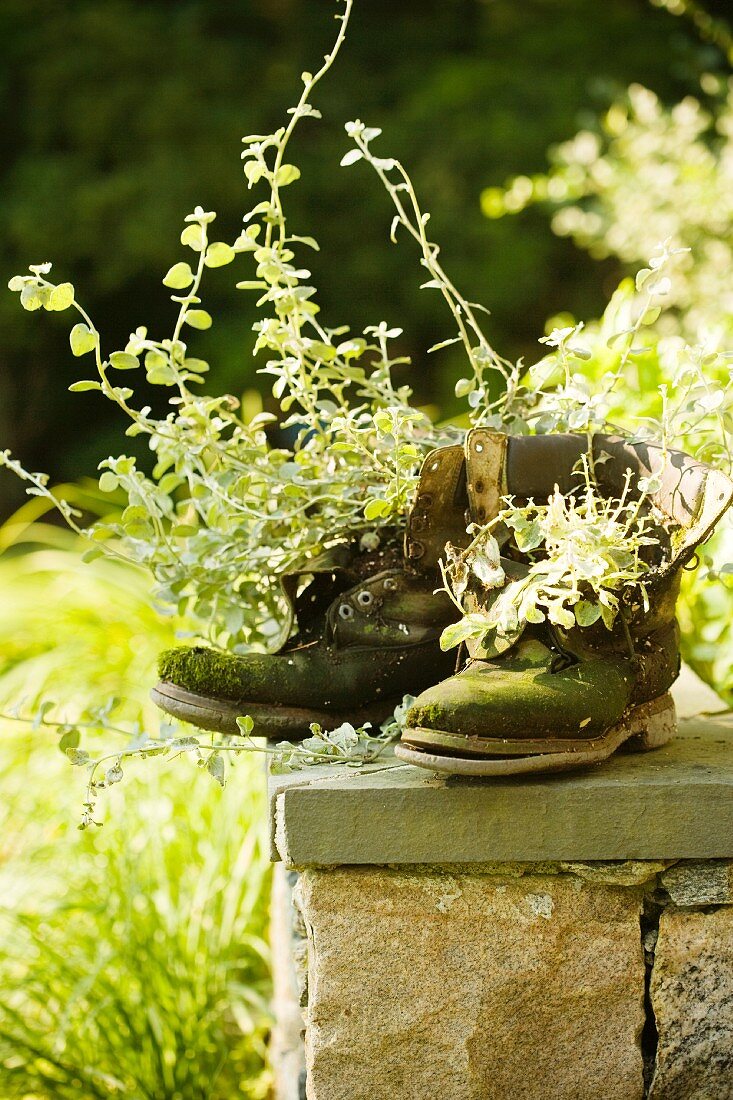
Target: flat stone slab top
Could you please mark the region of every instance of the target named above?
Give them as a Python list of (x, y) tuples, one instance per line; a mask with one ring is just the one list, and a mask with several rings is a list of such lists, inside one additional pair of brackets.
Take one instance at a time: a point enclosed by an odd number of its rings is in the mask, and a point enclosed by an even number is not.
[(490, 862), (717, 859), (733, 857), (733, 713), (687, 669), (673, 692), (680, 718), (678, 735), (665, 747), (645, 754), (619, 752), (603, 764), (563, 775), (493, 779), (445, 777), (402, 763), (387, 753), (371, 765), (358, 768), (319, 766), (269, 778), (273, 860), (295, 867), (365, 864), (477, 864)]

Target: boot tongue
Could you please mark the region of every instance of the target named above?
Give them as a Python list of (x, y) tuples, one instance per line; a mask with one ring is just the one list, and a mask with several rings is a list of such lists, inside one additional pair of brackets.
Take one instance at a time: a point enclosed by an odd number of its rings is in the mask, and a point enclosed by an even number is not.
[(525, 635), (513, 646), (512, 659), (513, 666), (521, 669), (538, 668), (549, 668), (553, 660), (554, 655), (548, 644), (536, 637), (529, 637)]
[(548, 671), (555, 671), (559, 667), (565, 667), (577, 663), (577, 657), (558, 645), (547, 622), (540, 624), (527, 624), (518, 639), (505, 649), (497, 653), (493, 648), (487, 649), (475, 644), (467, 643), (467, 649), (471, 663), (488, 663), (500, 665), (505, 657), (511, 660), (512, 666), (523, 668), (542, 668)]
[(518, 642), (498, 656), (492, 658), (470, 657), (466, 669), (494, 668), (498, 671), (502, 671), (508, 667), (515, 671), (529, 672), (535, 670), (542, 672), (550, 672), (555, 670), (555, 663), (559, 654), (537, 637), (523, 637)]
[(381, 534), (381, 542), (376, 550), (361, 550), (355, 540), (339, 545), (325, 551), (299, 569), (282, 575), (280, 579), (286, 602), (287, 620), (287, 633), (283, 632), (284, 641), (281, 649), (290, 650), (311, 642), (322, 633), (324, 617), (335, 598), (359, 582), (386, 570), (396, 568), (402, 563), (402, 551), (396, 532), (386, 529)]

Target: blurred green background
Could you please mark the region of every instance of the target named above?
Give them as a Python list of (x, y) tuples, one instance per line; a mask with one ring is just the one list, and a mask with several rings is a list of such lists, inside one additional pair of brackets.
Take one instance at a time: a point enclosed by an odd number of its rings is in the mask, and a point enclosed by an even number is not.
[[(94, 1100), (121, 1096), (136, 1100), (261, 1100), (268, 1095), (266, 1040), (269, 1027), (268, 830), (261, 759), (239, 758), (223, 791), (184, 757), (157, 767), (159, 760), (125, 764), (125, 781), (105, 792), (96, 816), (105, 826), (76, 831), (86, 780), (85, 768), (73, 768), (58, 747), (58, 733), (0, 718), (0, 1096), (5, 1100)], [(78, 539), (59, 528), (38, 523), (23, 531), (14, 551), (0, 556), (0, 713), (17, 706), (27, 715), (40, 698), (54, 701), (53, 718), (75, 721), (88, 704), (122, 697), (118, 722), (140, 717), (147, 729), (157, 730), (157, 711), (148, 698), (150, 674), (159, 649), (173, 643), (173, 625), (151, 609), (143, 574), (109, 561), (82, 564)], [(85, 742), (95, 752), (124, 747), (125, 740), (110, 733)], [(19, 533), (0, 526), (0, 545)]]
[[(342, 124), (356, 116), (384, 129), (383, 151), (401, 157), (413, 174), (447, 268), (468, 296), (492, 308), (489, 333), (499, 351), (510, 358), (533, 351), (547, 316), (568, 307), (579, 316), (597, 316), (621, 269), (613, 260), (598, 264), (552, 233), (545, 215), (532, 210), (520, 219), (489, 221), (480, 212), (481, 189), (545, 168), (547, 147), (587, 124), (633, 80), (647, 85), (669, 104), (698, 91), (700, 74), (721, 67), (721, 52), (699, 39), (692, 25), (642, 0), (526, 0), (521, 5), (508, 0), (364, 0), (356, 5), (346, 49), (316, 96), (325, 120), (302, 125), (293, 152), (303, 179), (287, 193), (293, 229), (317, 237), (322, 249), (311, 262), (327, 320), (359, 327), (384, 319), (405, 329), (402, 351), (413, 355), (411, 378), (418, 399), (449, 411), (460, 362), (457, 353), (426, 357), (425, 348), (453, 333), (435, 295), (417, 290), (422, 275), (409, 244), (389, 245), (389, 201), (367, 169), (337, 167), (347, 143)], [(120, 345), (139, 323), (165, 334), (172, 308), (159, 279), (180, 254), (181, 219), (198, 203), (218, 212), (222, 235), (235, 236), (248, 202), (239, 158), (241, 135), (275, 128), (296, 95), (300, 70), (313, 67), (333, 37), (333, 0), (84, 0), (5, 0), (0, 7), (3, 154), (0, 256), (2, 283), (29, 264), (53, 259), (55, 276), (72, 281), (111, 348)], [(114, 410), (96, 395), (69, 395), (65, 389), (75, 376), (66, 338), (67, 318), (24, 314), (13, 295), (0, 291), (0, 446), (10, 446), (29, 468), (47, 470), (56, 481), (94, 473), (98, 459), (118, 450)], [(260, 384), (251, 355), (252, 296), (232, 289), (237, 277), (247, 278), (245, 257), (236, 268), (214, 272), (207, 282), (214, 329), (197, 337), (197, 351), (212, 363), (211, 389), (237, 393)], [(20, 488), (9, 476), (0, 479), (0, 511), (18, 504)]]

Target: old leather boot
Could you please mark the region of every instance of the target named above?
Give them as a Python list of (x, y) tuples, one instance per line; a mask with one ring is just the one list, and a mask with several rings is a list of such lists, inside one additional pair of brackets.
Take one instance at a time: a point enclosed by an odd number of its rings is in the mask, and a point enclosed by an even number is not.
[[(679, 634), (674, 612), (681, 571), (732, 501), (733, 485), (726, 476), (682, 454), (599, 434), (593, 442), (600, 493), (608, 498), (619, 498), (627, 469), (632, 471), (632, 484), (661, 470), (661, 486), (650, 501), (664, 516), (672, 535), (665, 559), (644, 576), (650, 604), (645, 611), (640, 591), (628, 590), (621, 615), (610, 631), (600, 621), (589, 627), (564, 630), (546, 623), (528, 626), (516, 644), (497, 657), (469, 645), (469, 658), (461, 672), (420, 695), (410, 710), (397, 755), (410, 763), (449, 773), (489, 775), (553, 771), (601, 761), (626, 741), (629, 748), (648, 749), (664, 744), (676, 730), (674, 707), (668, 691), (679, 672)], [(482, 523), (496, 515), (502, 495), (539, 501), (549, 498), (557, 483), (564, 494), (573, 492), (577, 462), (588, 446), (584, 438), (570, 435), (510, 438), (478, 429), (467, 439), (468, 487), (472, 518)]]
[[(298, 631), (277, 653), (239, 656), (206, 647), (181, 647), (162, 653), (159, 664), (160, 682), (152, 692), (152, 698), (164, 711), (204, 729), (237, 734), (237, 716), (252, 716), (255, 734), (277, 739), (306, 736), (313, 721), (331, 729), (343, 722), (378, 724), (390, 715), (406, 693), (413, 694), (449, 675), (455, 666), (454, 655), (442, 653), (438, 642), (443, 628), (457, 616), (445, 593), (435, 591), (439, 584), (438, 561), (447, 540), (465, 539), (465, 460), (462, 446), (434, 450), (425, 460), (403, 547), (365, 555), (343, 545), (310, 562), (301, 574), (284, 578), (283, 585)], [(313, 577), (301, 592), (304, 577)]]

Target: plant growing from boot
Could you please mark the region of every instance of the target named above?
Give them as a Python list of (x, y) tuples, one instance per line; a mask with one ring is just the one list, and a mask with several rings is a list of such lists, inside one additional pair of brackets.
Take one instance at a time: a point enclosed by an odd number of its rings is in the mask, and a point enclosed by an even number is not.
[[(303, 565), (326, 544), (367, 533), (369, 540), (407, 511), (421, 457), (446, 437), (409, 403), (410, 389), (393, 381), (393, 372), (409, 362), (390, 351), (401, 330), (381, 323), (354, 337), (346, 328), (329, 328), (321, 321), (309, 272), (295, 258), (318, 246), (312, 238), (295, 235), (287, 224), (283, 193), (300, 175), (285, 154), (298, 121), (319, 115), (308, 99), (341, 48), (353, 0), (347, 0), (336, 41), (317, 74), (302, 73), (303, 90), (286, 126), (270, 134), (244, 138), (244, 171), (249, 189), (263, 184), (266, 196), (245, 214), (243, 231), (232, 244), (213, 238), (214, 214), (198, 207), (187, 219), (180, 239), (190, 258), (177, 261), (164, 277), (177, 313), (171, 336), (160, 340), (138, 326), (123, 349), (104, 354), (101, 337), (70, 284), (50, 282), (50, 264), (31, 265), (29, 274), (10, 280), (25, 310), (73, 311), (79, 318), (69, 333), (72, 355), (94, 360), (94, 376), (72, 383), (71, 391), (96, 390), (116, 404), (129, 421), (127, 436), (146, 436), (157, 461), (150, 478), (139, 470), (134, 459), (124, 454), (101, 462), (100, 488), (123, 491), (128, 503), (119, 520), (81, 528), (74, 508), (51, 494), (46, 475), (28, 472), (5, 451), (0, 462), (29, 483), (28, 494), (50, 496), (69, 525), (96, 544), (90, 553), (120, 556), (152, 571), (155, 602), (186, 617), (201, 635), (236, 652), (281, 644), (279, 574)], [(256, 324), (254, 351), (269, 355), (260, 372), (273, 379), (272, 390), (282, 412), (279, 428), (297, 433), (292, 449), (272, 446), (265, 431), (277, 418), (264, 413), (245, 423), (234, 397), (199, 395), (209, 365), (192, 354), (191, 337), (213, 323), (202, 302), (202, 281), (208, 271), (240, 260), (242, 252), (254, 262), (253, 277), (237, 283), (242, 290), (258, 292), (264, 318)], [(131, 383), (137, 372), (170, 393), (167, 413), (161, 417), (136, 404)]]
[[(565, 630), (591, 626), (600, 619), (610, 631), (619, 616), (623, 619), (623, 595), (631, 593), (649, 609), (644, 581), (650, 567), (644, 556), (649, 547), (659, 546), (659, 531), (652, 516), (643, 510), (644, 498), (628, 500), (631, 478), (628, 474), (622, 498), (615, 500), (599, 496), (587, 457), (583, 458), (585, 485), (578, 499), (555, 492), (546, 504), (516, 505), (506, 497), (506, 506), (491, 523), (475, 528), (470, 545), (464, 550), (448, 546), (447, 563), (442, 568), (445, 587), (462, 617), (442, 632), (441, 645), (446, 650), (467, 641), (476, 642), (488, 657), (498, 655), (515, 644), (529, 624), (551, 623)], [(492, 531), (503, 529), (505, 539), (530, 562), (525, 575), (511, 580), (502, 567), (499, 544)]]
[[(73, 311), (79, 316), (69, 335), (73, 356), (93, 358), (95, 376), (72, 383), (72, 391), (98, 390), (128, 418), (127, 436), (146, 436), (157, 461), (149, 478), (127, 454), (102, 461), (101, 489), (123, 490), (128, 504), (118, 519), (83, 528), (74, 507), (53, 495), (46, 475), (29, 472), (5, 451), (0, 462), (27, 482), (29, 495), (49, 497), (73, 529), (95, 543), (88, 557), (108, 553), (150, 570), (157, 604), (190, 620), (196, 633), (237, 653), (283, 643), (280, 574), (303, 566), (326, 545), (356, 537), (372, 548), (386, 529), (401, 525), (412, 501), (421, 459), (433, 447), (462, 436), (455, 428), (438, 429), (409, 403), (410, 389), (392, 378), (408, 361), (390, 350), (400, 330), (381, 323), (358, 335), (323, 322), (303, 257), (317, 242), (293, 232), (285, 216), (284, 193), (300, 176), (286, 154), (298, 121), (319, 115), (309, 98), (342, 46), (353, 0), (346, 0), (335, 44), (316, 73), (302, 73), (303, 89), (286, 125), (271, 134), (246, 136), (242, 155), (248, 188), (264, 185), (264, 197), (245, 214), (243, 232), (231, 243), (214, 239), (214, 214), (199, 207), (187, 218), (180, 242), (189, 252), (163, 278), (178, 312), (170, 337), (159, 339), (138, 326), (123, 349), (103, 354), (101, 337), (70, 284), (50, 281), (50, 264), (35, 265), (9, 284), (27, 310)], [(529, 371), (500, 357), (489, 344), (478, 317), (484, 308), (466, 300), (446, 275), (408, 173), (396, 159), (378, 157), (371, 148), (380, 131), (355, 121), (346, 127), (354, 146), (342, 160), (345, 167), (363, 160), (377, 173), (394, 205), (391, 239), (402, 228), (418, 245), (427, 288), (441, 293), (458, 331), (430, 351), (461, 341), (469, 369), (455, 389), (468, 403), (471, 423), (515, 433), (571, 430), (590, 436), (606, 425), (614, 394), (627, 366), (644, 351), (669, 289), (664, 269), (677, 250), (665, 246), (639, 278), (626, 325), (610, 334), (601, 351), (583, 346), (582, 326), (557, 327), (545, 340), (551, 351)], [(640, 548), (648, 537), (643, 520), (621, 503), (614, 519), (594, 493), (591, 470), (585, 500), (579, 507), (558, 498), (541, 508), (506, 508), (502, 519), (509, 528), (538, 527), (547, 560), (562, 561), (570, 538), (581, 538), (596, 549), (596, 603), (577, 596), (578, 578), (572, 571), (543, 577), (539, 557), (532, 583), (503, 601), (524, 615), (613, 617), (617, 589), (643, 573), (637, 552), (621, 565), (617, 554), (622, 537)], [(264, 316), (256, 325), (255, 352), (269, 355), (263, 367), (281, 411), (279, 426), (297, 434), (292, 448), (273, 447), (266, 432), (277, 418), (264, 414), (245, 422), (233, 397), (199, 394), (209, 365), (191, 353), (191, 336), (213, 324), (202, 299), (202, 283), (209, 270), (241, 261), (242, 252), (254, 262), (252, 276), (236, 283), (242, 290), (257, 292)], [(707, 356), (692, 350), (682, 387), (662, 393), (662, 416), (632, 427), (664, 440), (699, 429), (700, 387), (710, 394), (703, 418), (715, 420), (710, 446), (727, 455), (728, 408), (725, 388), (707, 378)], [(136, 371), (169, 392), (168, 412), (162, 417), (135, 403), (134, 388), (125, 381)], [(78, 746), (71, 746), (75, 763), (91, 764), (90, 792), (121, 777), (120, 753), (89, 761)], [(283, 752), (283, 766), (325, 754), (345, 758), (345, 737), (313, 733), (323, 744)], [(217, 743), (209, 770), (219, 782), (223, 778), (222, 752), (242, 749), (243, 745)], [(477, 537), (462, 563), (472, 569), (489, 544), (485, 533)], [(169, 751), (154, 737), (128, 749), (130, 755)], [(363, 759), (372, 734), (355, 731), (354, 756)], [(607, 366), (596, 388), (589, 383), (596, 357)], [(199, 738), (185, 736), (174, 748), (197, 753)], [(512, 610), (496, 623), (509, 637)], [(112, 774), (97, 782), (97, 767)], [(595, 610), (579, 611), (585, 601)]]
[[(663, 271), (678, 251), (663, 245), (636, 277), (634, 293), (624, 288), (622, 308), (609, 309), (608, 323), (584, 331), (582, 323), (555, 329), (541, 341), (552, 350), (527, 372), (527, 385), (517, 390), (514, 400), (524, 404), (524, 424), (539, 435), (554, 431), (586, 433), (589, 454), (583, 460), (584, 489), (579, 500), (556, 493), (546, 505), (519, 505), (508, 498), (498, 519), (474, 529), (472, 541), (463, 552), (449, 547), (443, 574), (445, 587), (462, 617), (444, 631), (441, 644), (448, 649), (470, 639), (479, 643), (490, 653), (501, 653), (520, 637), (527, 624), (547, 621), (564, 629), (590, 626), (600, 618), (609, 631), (623, 614), (623, 591), (638, 593), (646, 601), (644, 578), (649, 569), (643, 548), (656, 547), (659, 554), (672, 532), (667, 521), (648, 506), (648, 498), (659, 489), (658, 471), (632, 485), (627, 481), (621, 499), (605, 499), (596, 491), (596, 467), (603, 458), (593, 458), (592, 437), (598, 431), (622, 431), (631, 440), (647, 440), (661, 445), (663, 456), (672, 446), (680, 447), (730, 473), (733, 421), (732, 354), (678, 341), (667, 352), (668, 381), (658, 382), (649, 414), (620, 426), (609, 417), (632, 370), (655, 348), (649, 329), (659, 319), (670, 281)], [(499, 550), (493, 531), (509, 530), (515, 548), (531, 558), (526, 578), (510, 580), (500, 576)], [(725, 575), (733, 571), (733, 564), (718, 562), (716, 572)], [(635, 501), (628, 498), (630, 488), (640, 493)], [(482, 590), (477, 607), (476, 587)]]
[[(555, 233), (569, 238), (595, 258), (613, 257), (629, 271), (644, 261), (660, 237), (671, 237), (670, 246), (681, 249), (667, 271), (671, 281), (659, 325), (643, 331), (642, 352), (629, 359), (608, 411), (611, 422), (646, 416), (662, 421), (665, 398), (681, 415), (680, 447), (727, 469), (726, 439), (706, 413), (713, 404), (729, 422), (730, 359), (724, 354), (733, 347), (733, 308), (728, 276), (733, 248), (730, 211), (733, 158), (733, 87), (729, 70), (733, 57), (733, 33), (723, 20), (715, 19), (697, 3), (654, 1), (676, 15), (692, 19), (701, 37), (723, 54), (716, 63), (714, 50), (706, 49), (710, 67), (700, 78), (701, 95), (667, 106), (650, 90), (635, 84), (611, 103), (603, 115), (572, 138), (549, 150), (550, 169), (540, 176), (520, 176), (502, 188), (490, 187), (482, 194), (482, 206), (488, 218), (518, 213), (531, 203), (546, 209)], [(729, 695), (733, 684), (733, 647), (729, 628), (732, 591), (730, 583), (733, 523), (728, 515), (702, 554), (703, 568), (683, 579), (680, 610), (685, 657), (701, 675)], [(585, 327), (583, 342), (594, 354), (582, 368), (591, 383), (597, 383), (603, 372), (605, 338), (615, 331), (634, 294), (633, 278), (626, 278), (601, 319)]]
[[(409, 405), (410, 389), (393, 381), (393, 371), (410, 363), (390, 350), (401, 330), (381, 322), (357, 336), (322, 323), (309, 271), (296, 263), (296, 255), (318, 247), (313, 238), (295, 235), (287, 224), (282, 194), (301, 174), (285, 154), (298, 121), (320, 115), (310, 102), (311, 93), (333, 64), (343, 41), (353, 0), (346, 0), (336, 41), (316, 74), (302, 73), (303, 89), (286, 125), (271, 134), (244, 138), (244, 171), (249, 189), (263, 184), (266, 196), (245, 214), (243, 232), (231, 243), (215, 239), (212, 230), (215, 214), (199, 207), (186, 218), (180, 241), (190, 257), (176, 261), (163, 278), (177, 311), (171, 335), (160, 339), (139, 326), (121, 350), (103, 353), (102, 338), (70, 283), (50, 280), (51, 263), (36, 264), (9, 282), (24, 309), (76, 313), (69, 337), (72, 356), (93, 360), (92, 376), (71, 383), (72, 392), (97, 391), (117, 405), (129, 422), (125, 435), (146, 437), (157, 461), (149, 478), (127, 454), (101, 461), (100, 489), (124, 492), (127, 504), (119, 518), (81, 526), (82, 512), (50, 489), (48, 474), (27, 471), (8, 451), (0, 452), (0, 463), (26, 482), (29, 496), (47, 498), (76, 534), (93, 541), (86, 560), (106, 555), (148, 569), (155, 581), (155, 604), (184, 618), (213, 643), (240, 652), (282, 644), (280, 573), (302, 566), (325, 546), (355, 536), (370, 550), (379, 545), (381, 529), (393, 527), (408, 511), (422, 458), (430, 449), (457, 436), (455, 429), (436, 430), (424, 414)], [(265, 316), (256, 325), (255, 351), (270, 354), (261, 372), (273, 378), (272, 392), (283, 414), (278, 427), (298, 433), (291, 449), (272, 447), (266, 431), (277, 418), (263, 413), (246, 423), (233, 396), (200, 396), (209, 364), (192, 354), (191, 337), (214, 323), (202, 300), (202, 282), (209, 271), (238, 261), (242, 252), (254, 260), (253, 277), (237, 284), (243, 291), (256, 291)], [(129, 758), (189, 754), (219, 782), (224, 780), (223, 754), (249, 747), (232, 739), (207, 745), (165, 723), (151, 736), (137, 726), (114, 726), (108, 705), (72, 721), (52, 718), (49, 702), (41, 701), (31, 719), (36, 728), (53, 729), (72, 764), (89, 768), (83, 826), (92, 822), (97, 793), (122, 779), (122, 763)], [(315, 729), (310, 744), (293, 750), (304, 763), (335, 755), (349, 742), (351, 759), (367, 759), (384, 744), (385, 734), (353, 729), (345, 740)], [(167, 413), (160, 417), (134, 400), (134, 371), (170, 393)], [(93, 755), (80, 745), (81, 734), (102, 729), (126, 739), (126, 746)]]

